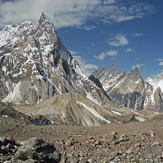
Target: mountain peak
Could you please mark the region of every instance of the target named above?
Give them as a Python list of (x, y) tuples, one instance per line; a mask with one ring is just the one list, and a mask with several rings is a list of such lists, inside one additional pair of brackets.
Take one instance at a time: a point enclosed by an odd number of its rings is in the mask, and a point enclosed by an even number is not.
[(105, 69), (103, 65), (102, 67), (101, 67), (96, 71), (100, 70), (98, 71), (105, 71)]
[(114, 66), (114, 64), (112, 64), (109, 69), (108, 74), (112, 74), (116, 72), (117, 72)]
[(132, 68), (131, 72), (138, 72), (139, 74), (138, 66), (137, 68), (136, 66)]
[(41, 17), (46, 17), (46, 15), (43, 11)]
[(139, 79), (144, 83), (144, 81), (142, 77), (139, 72), (138, 68), (136, 67), (134, 67), (130, 72), (127, 77), (128, 77), (128, 79), (136, 81), (140, 80)]
[(53, 24), (50, 20), (43, 11), (42, 14), (37, 25), (37, 29), (36, 36), (40, 38), (39, 39), (40, 43), (44, 45), (48, 45), (49, 43), (49, 45), (58, 44), (62, 44), (60, 40), (59, 42), (59, 38), (57, 33)]
[(46, 28), (51, 27), (49, 28), (54, 28), (54, 27), (50, 20), (43, 11), (42, 13), (39, 20), (39, 26), (45, 27)]
[(47, 17), (45, 13), (43, 11), (39, 20), (39, 24), (40, 23), (47, 20)]
[(30, 23), (26, 22), (17, 26), (8, 26), (13, 30), (7, 30), (5, 33), (4, 30), (0, 31), (0, 52), (2, 57), (0, 57), (0, 101), (1, 99), (5, 102), (12, 102), (16, 104), (23, 103), (34, 104), (51, 97), (60, 94), (70, 92), (78, 92), (82, 95), (88, 98), (97, 103), (102, 104), (102, 103), (109, 104), (110, 101), (105, 94), (104, 90), (98, 87), (83, 74), (78, 63), (77, 62), (68, 51), (63, 44), (56, 31), (53, 24), (45, 13), (43, 12), (38, 22), (35, 26)]
[(92, 73), (92, 75), (100, 80), (105, 74), (106, 72), (104, 66), (103, 66), (99, 68)]
[(140, 76), (140, 75), (139, 71), (137, 67), (134, 67), (133, 70), (132, 68), (129, 74), (129, 75)]

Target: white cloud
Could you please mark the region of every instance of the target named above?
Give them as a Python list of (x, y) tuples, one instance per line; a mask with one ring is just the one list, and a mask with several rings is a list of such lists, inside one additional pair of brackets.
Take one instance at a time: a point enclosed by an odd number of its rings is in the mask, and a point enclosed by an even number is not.
[(159, 64), (157, 65), (162, 66), (163, 66), (163, 59), (159, 58), (161, 59), (158, 59)]
[(131, 53), (135, 51), (135, 50), (131, 48), (127, 48), (126, 51), (126, 52)]
[(107, 56), (115, 56), (119, 53), (118, 52), (117, 50), (110, 50), (106, 52), (102, 52), (98, 55), (100, 56), (94, 56), (94, 58), (101, 60), (105, 60), (103, 59)]
[(108, 23), (120, 22), (129, 20), (137, 18), (142, 18), (146, 14), (152, 11), (152, 6), (147, 3), (137, 2), (135, 0), (134, 4), (132, 1), (122, 2), (119, 0), (15, 0), (4, 1), (0, 0), (0, 22), (1, 22), (0, 26), (3, 27), (7, 24), (13, 24), (20, 23), (26, 20), (29, 20), (36, 24), (42, 12), (44, 12), (49, 16), (51, 20), (54, 24), (56, 28), (71, 26), (80, 26), (84, 24), (89, 21), (95, 21), (99, 22)]
[(95, 70), (98, 69), (98, 66), (94, 64), (87, 64), (87, 62), (80, 56), (73, 56), (77, 61), (79, 64), (84, 74), (88, 76)]
[(163, 59), (158, 59), (159, 62), (163, 61)]
[(128, 40), (125, 35), (119, 34), (118, 34), (112, 38), (111, 37), (107, 43), (110, 45), (108, 46), (117, 46), (115, 47), (119, 46), (123, 46), (128, 45)]
[(135, 37), (139, 37), (143, 36), (143, 33), (135, 33), (134, 35)]
[(136, 67), (139, 69), (144, 66), (146, 65), (144, 64), (135, 64), (137, 65), (133, 66), (133, 68)]
[(97, 45), (93, 42), (90, 42), (90, 44), (93, 48), (94, 47)]
[(92, 30), (96, 28), (95, 26), (85, 26), (82, 28), (88, 31)]
[(72, 55), (76, 55), (78, 52), (70, 50), (68, 50), (71, 54)]
[(116, 0), (104, 0), (103, 3), (104, 5), (108, 5), (112, 4), (116, 2)]
[(119, 53), (118, 52), (117, 50), (108, 50), (110, 51), (106, 52), (106, 55), (109, 56), (115, 56)]
[(100, 60), (104, 60), (105, 56), (106, 58), (106, 53), (102, 52), (98, 55), (100, 56), (95, 56), (93, 57)]
[(162, 66), (163, 66), (163, 62), (160, 62), (159, 65)]

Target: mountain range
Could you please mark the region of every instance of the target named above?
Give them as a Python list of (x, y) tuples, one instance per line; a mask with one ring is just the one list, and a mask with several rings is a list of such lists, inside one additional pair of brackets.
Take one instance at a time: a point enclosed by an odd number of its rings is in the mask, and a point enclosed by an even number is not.
[(160, 87), (157, 87), (157, 85), (161, 84), (162, 80), (161, 75), (159, 78), (155, 79), (148, 78), (147, 80), (144, 80), (140, 74), (138, 69), (139, 68), (135, 67), (128, 73), (124, 72), (126, 71), (122, 71), (118, 72), (115, 68), (114, 65), (111, 65), (109, 70), (107, 73), (104, 67), (102, 67), (92, 73), (89, 78), (90, 79), (95, 83), (99, 83), (97, 85), (101, 84), (104, 90), (107, 94), (114, 105), (121, 107), (126, 107), (133, 110), (139, 111), (145, 109), (162, 112), (163, 110), (163, 95)]
[[(163, 112), (163, 95), (160, 87), (163, 80), (161, 75), (155, 79), (148, 78), (147, 80), (144, 80), (135, 66), (129, 73), (122, 71), (118, 72), (112, 64), (108, 72), (102, 67), (95, 71), (88, 77), (84, 75), (77, 61), (73, 57), (70, 52), (66, 49), (58, 35), (53, 25), (43, 12), (36, 26), (29, 21), (27, 21), (19, 25), (8, 25), (0, 31), (0, 98), (1, 102), (5, 103), (9, 102), (17, 106), (16, 109), (21, 112), (29, 116), (37, 116), (42, 115), (53, 124), (64, 123), (68, 123), (80, 125), (93, 126), (115, 122), (120, 123), (127, 122), (131, 120), (136, 120), (141, 121), (145, 120), (143, 115), (132, 111), (147, 110), (157, 112)], [(123, 108), (128, 108), (129, 110), (124, 111)]]

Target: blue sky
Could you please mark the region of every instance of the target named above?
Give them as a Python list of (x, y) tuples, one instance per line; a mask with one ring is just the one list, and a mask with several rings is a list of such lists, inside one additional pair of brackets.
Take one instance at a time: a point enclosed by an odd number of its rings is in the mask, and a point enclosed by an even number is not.
[(58, 33), (67, 49), (70, 50), (74, 57), (77, 59), (83, 70), (87, 75), (99, 67), (104, 66), (107, 71), (112, 63), (113, 63), (118, 71), (123, 70), (129, 72), (136, 65), (145, 80), (148, 76), (152, 76), (163, 72), (163, 0), (12, 0), (8, 1), (0, 0), (0, 28), (3, 28), (7, 24), (17, 24), (29, 19), (34, 24), (36, 24), (43, 10), (53, 23)]

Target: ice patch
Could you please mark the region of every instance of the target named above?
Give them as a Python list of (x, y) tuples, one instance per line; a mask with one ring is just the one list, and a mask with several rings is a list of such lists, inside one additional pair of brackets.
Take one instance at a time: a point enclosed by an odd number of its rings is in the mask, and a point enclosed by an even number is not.
[(145, 81), (149, 82), (153, 87), (155, 91), (159, 86), (161, 90), (163, 93), (163, 78), (161, 73), (157, 78), (153, 79), (151, 78), (149, 78)]
[(89, 111), (95, 116), (103, 121), (105, 121), (107, 123), (112, 123), (103, 117), (94, 109), (79, 101), (76, 101), (76, 103), (81, 105)]
[(127, 108), (130, 108), (130, 101), (131, 103), (129, 96), (127, 99)]
[(22, 75), (23, 71), (22, 73), (22, 69), (20, 69), (20, 72), (15, 74), (13, 74), (14, 79), (15, 78), (20, 75)]
[(117, 115), (122, 116), (122, 114), (116, 111), (111, 110), (111, 112)]
[(139, 116), (135, 116), (135, 119), (141, 122), (144, 122), (145, 120), (145, 119)]
[(8, 96), (3, 99), (2, 102), (13, 102), (19, 104), (20, 102), (21, 100), (22, 102), (21, 98), (21, 94), (19, 88), (20, 90), (21, 80), (19, 83), (15, 84), (15, 86), (12, 92), (9, 92)]
[(49, 53), (49, 50), (50, 52), (53, 47), (53, 45), (46, 45), (44, 49), (44, 50), (46, 54)]
[(116, 123), (120, 124), (122, 123), (116, 120), (114, 120)]
[(2, 115), (3, 118), (8, 118), (8, 115)]
[(6, 74), (6, 70), (7, 70), (5, 66), (3, 66), (2, 68), (2, 72), (3, 70)]
[(86, 92), (87, 94), (86, 98), (87, 98), (98, 105), (101, 106), (101, 105), (95, 98), (94, 99), (90, 93)]

